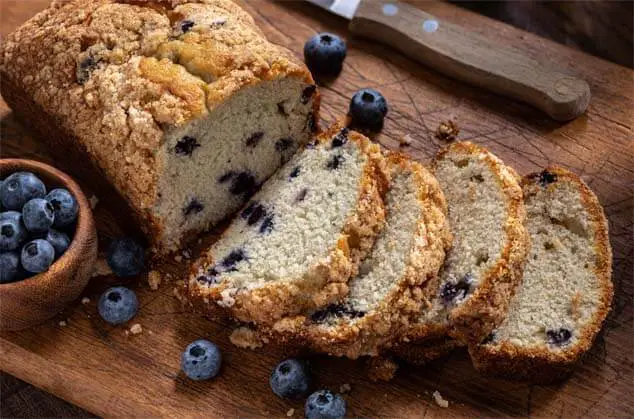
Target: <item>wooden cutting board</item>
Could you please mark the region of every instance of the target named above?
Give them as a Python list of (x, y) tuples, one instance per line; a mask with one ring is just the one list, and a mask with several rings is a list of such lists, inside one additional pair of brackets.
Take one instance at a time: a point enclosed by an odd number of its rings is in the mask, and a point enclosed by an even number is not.
[[(433, 135), (440, 122), (452, 119), (461, 128), (459, 138), (485, 145), (523, 174), (555, 163), (579, 173), (597, 193), (609, 217), (614, 259), (615, 302), (603, 333), (571, 378), (558, 385), (538, 386), (479, 377), (463, 351), (421, 369), (402, 365), (394, 381), (374, 384), (366, 379), (364, 362), (314, 357), (311, 362), (320, 386), (337, 390), (343, 383), (352, 386), (347, 398), (350, 416), (387, 416), (392, 417), (517, 415), (528, 416), (634, 417), (632, 326), (633, 260), (632, 231), (634, 170), (633, 109), (633, 72), (444, 3), (417, 3), (428, 12), (514, 47), (588, 80), (593, 96), (587, 114), (567, 124), (556, 123), (525, 105), (458, 83), (415, 63), (385, 47), (357, 39), (349, 40), (349, 54), (342, 75), (332, 84), (323, 88), (322, 115), (327, 124), (345, 113), (352, 93), (363, 86), (377, 88), (388, 98), (390, 109), (384, 131), (377, 140), (388, 148), (398, 149), (400, 138), (408, 133), (414, 142), (403, 150), (424, 163), (444, 144)], [(127, 335), (124, 328), (106, 326), (96, 313), (95, 301), (104, 289), (120, 281), (112, 277), (95, 278), (85, 292), (88, 304), (77, 303), (56, 319), (31, 330), (0, 335), (1, 369), (97, 414), (109, 416), (285, 416), (294, 407), (294, 418), (302, 415), (303, 405), (277, 399), (269, 389), (268, 376), (274, 365), (284, 356), (280, 348), (268, 347), (252, 351), (235, 348), (227, 341), (232, 325), (225, 321), (212, 321), (187, 313), (173, 297), (174, 280), (150, 291), (145, 277), (126, 283), (136, 289), (142, 308), (134, 321), (144, 328), (140, 335)], [(300, 54), (305, 40), (316, 31), (328, 30), (346, 36), (345, 22), (304, 3), (249, 0), (245, 4), (270, 39)], [(201, 336), (217, 342), (225, 354), (222, 374), (209, 382), (188, 382), (179, 372), (179, 356), (186, 344)], [(27, 157), (49, 162), (72, 174), (73, 166), (52, 160), (46, 152), (45, 139), (32, 138), (16, 121), (4, 102), (0, 102), (2, 156)], [(49, 3), (44, 0), (2, 0), (0, 28), (4, 35)], [(104, 201), (95, 208), (101, 242), (120, 232)], [(436, 405), (431, 395), (436, 389), (451, 403), (446, 410)], [(185, 261), (160, 268), (176, 275), (185, 270)], [(94, 192), (84, 183), (89, 196)]]

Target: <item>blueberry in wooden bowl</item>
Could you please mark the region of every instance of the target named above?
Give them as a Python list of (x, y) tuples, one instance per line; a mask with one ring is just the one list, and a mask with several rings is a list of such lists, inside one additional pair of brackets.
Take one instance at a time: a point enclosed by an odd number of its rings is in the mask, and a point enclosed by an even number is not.
[[(53, 317), (79, 296), (89, 281), (97, 255), (97, 233), (89, 202), (79, 186), (73, 179), (61, 171), (41, 162), (21, 159), (0, 159), (0, 204), (3, 217), (0, 238), (2, 261), (2, 278), (0, 285), (0, 330), (21, 330), (43, 322)], [(24, 223), (25, 215), (28, 221)]]

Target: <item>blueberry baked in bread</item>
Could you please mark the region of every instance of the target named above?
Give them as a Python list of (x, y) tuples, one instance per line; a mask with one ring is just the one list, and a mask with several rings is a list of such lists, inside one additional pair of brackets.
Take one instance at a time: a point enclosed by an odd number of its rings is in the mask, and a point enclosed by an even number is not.
[(335, 128), (310, 143), (271, 178), (243, 209), (221, 237), (195, 264), (187, 284), (187, 291), (193, 303), (204, 302), (212, 311), (215, 305), (223, 307), (239, 320), (259, 324), (270, 325), (283, 316), (318, 307), (340, 299), (348, 293), (347, 281), (356, 273), (359, 262), (369, 251), (383, 225), (385, 217), (382, 197), (387, 183), (383, 158), (379, 147), (360, 134), (346, 129)]
[(344, 301), (319, 308), (308, 315), (282, 319), (275, 325), (274, 332), (317, 351), (339, 356), (346, 356), (353, 359), (363, 355), (378, 355), (380, 351), (391, 344), (419, 312), (421, 302), (426, 296), (421, 293), (421, 283), (434, 282), (434, 289), (438, 283), (438, 274), (451, 240), (446, 218), (447, 205), (437, 181), (423, 166), (399, 154), (391, 154), (388, 159), (390, 182), (385, 200), (387, 216), (384, 229), (377, 238), (369, 255), (361, 262), (358, 274), (348, 282), (349, 294)]
[[(519, 282), (529, 245), (527, 233), (523, 225), (525, 214), (521, 190), (515, 172), (486, 149), (468, 142), (457, 142), (441, 150), (432, 163), (432, 168), (447, 200), (449, 225), (454, 238), (452, 247), (448, 252), (440, 277), (440, 282), (430, 307), (423, 309), (419, 319), (404, 336), (402, 345), (412, 344), (427, 352), (431, 346), (423, 341), (431, 339), (440, 342), (446, 347), (456, 347), (446, 337), (451, 336), (461, 343), (478, 342), (504, 320), (509, 302)], [(411, 354), (411, 347), (402, 350)], [(435, 347), (432, 352), (440, 353)]]
[(532, 245), (523, 276), (523, 281), (510, 305), (506, 319), (482, 344), (470, 346), (470, 354), (477, 369), (485, 373), (501, 375), (515, 379), (527, 379), (538, 382), (546, 382), (561, 378), (569, 371), (571, 366), (589, 349), (609, 311), (613, 293), (611, 278), (612, 255), (609, 243), (607, 222), (599, 201), (585, 183), (574, 174), (562, 168), (549, 168), (541, 172), (526, 176), (522, 183), (527, 214), (526, 225), (532, 241)]
[(0, 70), (2, 95), (16, 114), (40, 131), (54, 152), (94, 163), (97, 178), (105, 177), (125, 200), (134, 217), (159, 253), (177, 249), (191, 235), (207, 228), (242, 207), (255, 190), (303, 144), (308, 142), (315, 125), (319, 96), (309, 71), (290, 51), (269, 43), (248, 14), (229, 0), (188, 1), (184, 0), (71, 0), (57, 1), (6, 37), (0, 50)]

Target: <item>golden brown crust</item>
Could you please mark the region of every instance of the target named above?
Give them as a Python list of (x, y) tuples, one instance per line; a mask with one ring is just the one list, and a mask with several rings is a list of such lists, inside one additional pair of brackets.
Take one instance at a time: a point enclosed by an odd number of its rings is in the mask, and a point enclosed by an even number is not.
[[(326, 326), (312, 322), (309, 317), (303, 315), (284, 319), (277, 323), (269, 333), (280, 339), (290, 342), (301, 342), (316, 351), (338, 356), (345, 356), (354, 359), (363, 355), (377, 355), (384, 349), (390, 346), (420, 311), (420, 307), (430, 296), (421, 291), (421, 285), (427, 282), (435, 283), (447, 249), (450, 245), (451, 239), (446, 219), (447, 205), (437, 180), (421, 165), (400, 154), (392, 153), (388, 158), (388, 171), (392, 174), (399, 171), (411, 171), (416, 178), (419, 189), (418, 199), (423, 210), (418, 223), (418, 229), (415, 234), (414, 247), (410, 250), (409, 263), (405, 273), (398, 285), (380, 304), (378, 308), (353, 321), (342, 320), (333, 326)], [(429, 290), (436, 288), (424, 287)]]
[[(356, 209), (347, 219), (336, 245), (327, 256), (308, 270), (302, 277), (272, 283), (264, 287), (246, 291), (239, 291), (232, 296), (233, 300), (231, 305), (225, 308), (228, 313), (241, 321), (250, 322), (263, 326), (271, 326), (282, 317), (313, 309), (343, 298), (348, 293), (347, 280), (356, 273), (359, 261), (371, 248), (385, 221), (385, 211), (382, 197), (388, 180), (383, 168), (385, 164), (379, 147), (360, 134), (350, 130), (348, 134), (348, 141), (355, 143), (368, 158), (359, 186), (359, 196)], [(201, 266), (212, 266), (214, 262), (210, 255), (202, 258), (190, 270), (191, 281), (187, 286), (187, 294), (194, 305), (200, 305), (200, 300), (209, 306), (208, 311), (216, 311), (215, 303), (221, 302), (227, 298), (223, 293), (228, 287), (227, 283), (211, 288), (203, 288), (195, 284), (198, 271)], [(334, 127), (317, 137), (317, 141), (321, 143), (329, 142), (340, 128)]]
[[(4, 39), (0, 49), (0, 71), (3, 97), (18, 114), (26, 107), (20, 96), (27, 96), (41, 117), (53, 122), (60, 133), (57, 143), (67, 149), (77, 148), (98, 168), (91, 174), (105, 176), (132, 209), (146, 235), (154, 242), (162, 237), (162, 219), (152, 211), (157, 199), (157, 176), (163, 163), (158, 156), (165, 132), (203, 116), (238, 90), (262, 81), (291, 77), (313, 84), (312, 76), (305, 66), (286, 49), (269, 43), (247, 13), (229, 0), (165, 0), (159, 1), (74, 0), (53, 2), (49, 8), (38, 14)], [(183, 20), (193, 20), (196, 24), (185, 33), (180, 25)], [(319, 96), (317, 92), (313, 104), (313, 116), (317, 119)], [(155, 243), (160, 251), (163, 244)]]
[[(611, 280), (612, 264), (612, 253), (608, 233), (608, 224), (602, 207), (597, 197), (578, 176), (565, 169), (558, 167), (549, 167), (547, 171), (557, 176), (557, 182), (568, 182), (578, 188), (584, 206), (591, 218), (591, 223), (594, 227), (594, 238), (596, 258), (596, 266), (595, 273), (602, 290), (596, 313), (580, 335), (575, 345), (565, 350), (553, 351), (518, 346), (506, 341), (499, 344), (471, 345), (469, 351), (475, 367), (482, 373), (542, 383), (550, 382), (561, 379), (570, 372), (571, 368), (590, 348), (610, 310), (613, 293), (613, 285)], [(531, 194), (531, 189), (535, 187), (536, 173), (523, 177), (522, 186), (526, 195)]]

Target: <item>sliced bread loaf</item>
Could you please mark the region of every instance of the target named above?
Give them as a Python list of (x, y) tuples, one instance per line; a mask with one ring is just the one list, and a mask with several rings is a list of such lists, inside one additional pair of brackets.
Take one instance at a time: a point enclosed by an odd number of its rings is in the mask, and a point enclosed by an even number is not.
[(311, 138), (319, 103), (319, 94), (308, 69), (288, 50), (268, 42), (251, 17), (231, 0), (182, 1), (178, 0), (58, 0), (5, 38), (0, 47), (0, 71), (2, 96), (17, 115), (38, 131), (53, 152), (72, 161), (82, 161), (77, 170), (95, 169), (83, 174), (96, 182), (106, 179), (123, 199), (106, 201), (125, 201), (128, 211), (150, 239), (153, 249), (162, 254), (177, 249), (195, 234), (239, 210), (258, 187)]
[(383, 225), (385, 216), (382, 198), (387, 182), (384, 171), (384, 162), (378, 146), (356, 132), (335, 128), (319, 137), (294, 157), (268, 181), (246, 206), (218, 241), (201, 258), (194, 266), (188, 282), (188, 294), (192, 300), (225, 307), (238, 320), (263, 324), (271, 324), (283, 316), (328, 304), (345, 296), (348, 292), (347, 281), (356, 271), (359, 260), (367, 254)]
[(532, 243), (521, 286), (512, 300), (505, 320), (482, 344), (470, 346), (470, 352), (476, 368), (481, 371), (517, 379), (528, 379), (538, 382), (546, 382), (561, 378), (590, 347), (609, 311), (613, 292), (611, 277), (611, 251), (608, 235), (608, 225), (599, 201), (584, 182), (571, 172), (560, 168), (550, 168), (524, 178), (522, 183), (527, 212), (526, 224)]
[(393, 154), (388, 158), (390, 183), (386, 198), (386, 224), (367, 258), (363, 260), (358, 274), (348, 282), (350, 292), (345, 301), (316, 310), (309, 315), (282, 319), (275, 326), (273, 331), (310, 347), (314, 350), (338, 356), (346, 356), (353, 359), (363, 355), (378, 355), (379, 350), (387, 346), (406, 328), (410, 321), (420, 310), (421, 301), (425, 296), (421, 293), (420, 285), (431, 280), (437, 286), (438, 273), (451, 239), (446, 219), (446, 203), (437, 181), (423, 166), (399, 154)]
[(449, 335), (463, 343), (478, 342), (492, 331), (504, 318), (509, 302), (520, 279), (529, 244), (523, 223), (525, 215), (521, 190), (516, 173), (486, 149), (468, 142), (457, 142), (441, 150), (434, 160), (432, 167), (448, 202), (450, 228), (454, 236), (453, 247), (448, 253), (441, 275), (440, 285), (430, 307), (423, 311), (418, 321), (404, 337), (404, 341), (415, 342), (426, 339), (441, 339)]

